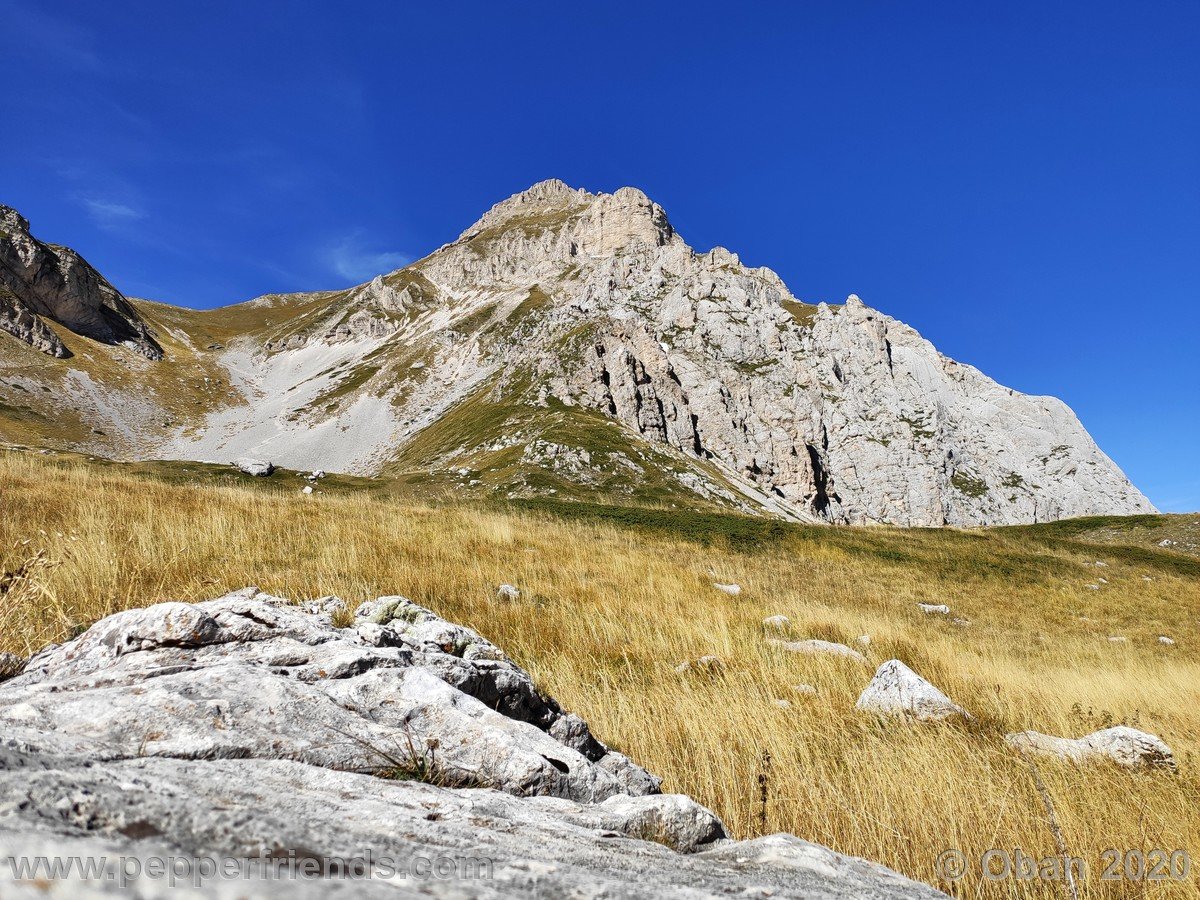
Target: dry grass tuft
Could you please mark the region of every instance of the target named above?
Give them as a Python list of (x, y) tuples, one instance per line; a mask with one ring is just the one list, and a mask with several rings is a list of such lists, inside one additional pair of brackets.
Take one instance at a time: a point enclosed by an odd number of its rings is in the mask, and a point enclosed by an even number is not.
[[(990, 847), (1019, 848), (1038, 857), (1057, 852), (1046, 809), (1053, 808), (1062, 842), (1097, 874), (1104, 848), (1181, 848), (1200, 856), (1198, 750), (1200, 746), (1200, 578), (1175, 556), (1040, 537), (1036, 529), (971, 533), (882, 529), (778, 529), (683, 539), (662, 528), (569, 521), (542, 513), (415, 505), (326, 490), (316, 495), (232, 486), (189, 486), (10, 452), (0, 461), (0, 580), (0, 650), (27, 653), (116, 610), (166, 599), (198, 600), (249, 584), (297, 598), (335, 593), (352, 602), (396, 591), (481, 631), (529, 669), (545, 689), (591, 722), (597, 735), (666, 777), (666, 789), (687, 792), (717, 811), (741, 838), (784, 829), (937, 884), (936, 855), (955, 846), (975, 860)], [(1003, 748), (1003, 732), (1030, 728), (1073, 737), (1120, 721), (1160, 734), (1177, 753), (1178, 773), (1141, 774), (1039, 762), (1040, 787), (1024, 762)], [(977, 715), (972, 727), (906, 727), (854, 714), (853, 703), (879, 661), (899, 657)], [(790, 655), (766, 644), (760, 620), (776, 613), (791, 618), (791, 635), (852, 642), (869, 633), (869, 663)], [(1081, 897), (1200, 897), (1194, 877), (1185, 884), (1086, 881)], [(1060, 886), (968, 879), (941, 887), (972, 897), (1059, 897)], [(678, 662), (711, 654), (725, 662), (719, 677), (674, 671)], [(947, 603), (969, 626), (918, 612), (917, 602)], [(494, 590), (504, 581), (521, 587), (521, 602), (499, 603)], [(713, 581), (740, 583), (736, 598), (713, 589)], [(1106, 561), (1103, 589), (1095, 590), (1095, 560)], [(800, 682), (817, 686), (816, 698), (794, 690)]]

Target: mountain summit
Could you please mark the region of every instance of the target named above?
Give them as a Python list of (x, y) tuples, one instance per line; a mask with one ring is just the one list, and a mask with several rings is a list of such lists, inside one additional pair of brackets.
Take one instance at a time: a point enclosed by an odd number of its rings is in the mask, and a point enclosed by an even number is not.
[[(593, 194), (550, 179), (497, 204), (453, 242), (403, 269), (345, 291), (271, 296), (204, 313), (133, 300), (131, 309), (160, 335), (167, 358), (147, 368), (126, 352), (96, 345), (85, 360), (19, 359), (13, 341), (0, 342), (0, 395), (28, 402), (0, 404), (0, 436), (133, 457), (227, 461), (241, 455), (267, 456), (284, 466), (378, 475), (429, 491), (735, 509), (814, 521), (916, 525), (1023, 523), (1075, 516), (1149, 512), (1154, 508), (1094, 443), (1069, 408), (1055, 398), (1024, 396), (941, 354), (914, 330), (850, 297), (842, 305), (803, 304), (769, 268), (748, 268), (723, 247), (697, 253), (674, 231), (663, 209), (636, 188)], [(89, 382), (88, 400), (61, 390), (82, 378)]]

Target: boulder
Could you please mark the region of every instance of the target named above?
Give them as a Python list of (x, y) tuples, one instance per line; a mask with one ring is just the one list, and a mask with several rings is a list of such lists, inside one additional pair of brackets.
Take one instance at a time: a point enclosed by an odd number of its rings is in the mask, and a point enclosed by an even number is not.
[(1075, 739), (1050, 736), (1036, 731), (1028, 731), (1006, 735), (1005, 742), (1018, 751), (1057, 758), (1081, 764), (1106, 759), (1125, 769), (1175, 769), (1173, 752), (1158, 736), (1126, 726), (1115, 726)]
[(970, 715), (929, 682), (900, 661), (893, 659), (880, 665), (871, 681), (858, 698), (855, 709), (880, 715), (903, 717), (928, 722), (955, 719), (971, 719)]
[(257, 477), (268, 477), (274, 472), (275, 466), (269, 461), (265, 461), (249, 457), (241, 457), (232, 464), (241, 472), (245, 474)]
[[(104, 857), (105, 875), (85, 880), (72, 873), (54, 883), (55, 896), (86, 898), (113, 896), (165, 897), (166, 882), (148, 877), (150, 859), (204, 857), (252, 877), (187, 883), (204, 896), (281, 898), (451, 896), (489, 898), (599, 895), (625, 900), (648, 896), (903, 897), (943, 896), (884, 868), (782, 834), (747, 842), (730, 841), (718, 817), (686, 796), (660, 794), (658, 779), (593, 737), (584, 721), (539, 692), (528, 675), (484, 637), (398, 595), (363, 603), (349, 627), (335, 627), (329, 619), (347, 606), (332, 596), (298, 606), (251, 588), (201, 603), (164, 603), (111, 615), (68, 643), (46, 648), (0, 686), (0, 839), (8, 855)], [(406, 880), (346, 879), (335, 873), (369, 863), (363, 849), (400, 865)], [(281, 857), (314, 862), (321, 877), (264, 879)], [(42, 896), (44, 888), (0, 866), (0, 895)], [(408, 869), (413, 860), (442, 865)]]

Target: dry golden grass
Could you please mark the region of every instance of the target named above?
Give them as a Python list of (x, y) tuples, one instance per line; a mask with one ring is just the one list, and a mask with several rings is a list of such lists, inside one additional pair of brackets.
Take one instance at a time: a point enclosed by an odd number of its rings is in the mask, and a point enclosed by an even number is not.
[[(1037, 530), (976, 532), (796, 528), (740, 552), (724, 541), (682, 540), (663, 530), (570, 522), (547, 515), (464, 507), (434, 508), (329, 489), (306, 499), (292, 481), (286, 489), (180, 485), (27, 454), (0, 455), (0, 548), (10, 548), (0, 567), (10, 573), (43, 550), (42, 561), (0, 588), (0, 649), (24, 653), (70, 635), (107, 613), (164, 599), (202, 599), (248, 584), (295, 598), (333, 593), (355, 601), (396, 591), (482, 632), (529, 669), (544, 688), (591, 723), (597, 735), (665, 777), (665, 789), (689, 793), (718, 812), (738, 837), (782, 830), (875, 860), (967, 897), (1060, 897), (1061, 887), (1017, 881), (939, 883), (934, 860), (944, 848), (959, 847), (976, 860), (987, 847), (1018, 848), (1040, 857), (1056, 851), (1030, 771), (1002, 746), (1002, 732), (1027, 728), (1073, 736), (1122, 721), (1160, 734), (1177, 752), (1178, 773), (1140, 774), (1046, 763), (1039, 766), (1071, 852), (1087, 861), (1096, 875), (1104, 848), (1181, 848), (1200, 855), (1198, 752), (1200, 746), (1199, 563), (1171, 555), (1039, 537)], [(886, 726), (852, 711), (872, 669), (844, 661), (789, 656), (764, 643), (760, 621), (773, 613), (790, 616), (794, 635), (848, 641), (869, 633), (871, 664), (898, 656), (978, 715), (976, 728)], [(1199, 897), (1194, 874), (1188, 883), (1087, 882), (1081, 897)], [(727, 665), (721, 677), (679, 676), (675, 664), (705, 654), (718, 655)], [(969, 627), (919, 613), (917, 601), (947, 602)], [(503, 605), (492, 598), (501, 581), (521, 586), (523, 602)], [(712, 589), (713, 580), (739, 582), (744, 593), (733, 598)], [(803, 681), (820, 692), (809, 700), (792, 690)], [(1173, 648), (1157, 643), (1159, 633), (1176, 638)]]

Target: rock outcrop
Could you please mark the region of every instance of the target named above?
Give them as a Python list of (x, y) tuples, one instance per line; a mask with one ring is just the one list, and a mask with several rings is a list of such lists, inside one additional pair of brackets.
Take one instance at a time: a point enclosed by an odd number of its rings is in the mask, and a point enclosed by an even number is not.
[(119, 292), (77, 253), (69, 248), (44, 243), (30, 235), (28, 222), (13, 209), (0, 205), (0, 328), (37, 350), (62, 359), (71, 354), (59, 336), (43, 319), (49, 319), (82, 336), (108, 344), (124, 344), (151, 359), (161, 359), (162, 351), (148, 327), (125, 297)]
[[(343, 602), (331, 597), (299, 607), (249, 588), (203, 604), (166, 603), (112, 615), (67, 644), (46, 648), (0, 687), (0, 841), (12, 857), (90, 857), (102, 867), (98, 875), (18, 879), (11, 866), (0, 870), (4, 896), (108, 896), (114, 881), (134, 896), (165, 896), (172, 884), (153, 860), (178, 859), (178, 883), (204, 887), (206, 896), (318, 897), (342, 888), (348, 896), (696, 896), (756, 892), (782, 897), (914, 897), (942, 895), (880, 867), (783, 834), (734, 843), (717, 816), (685, 796), (659, 794), (659, 780), (594, 738), (585, 723), (539, 692), (529, 676), (486, 639), (401, 597), (380, 597), (350, 617)], [(262, 879), (264, 873), (299, 870), (310, 877)]]

